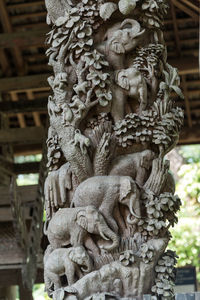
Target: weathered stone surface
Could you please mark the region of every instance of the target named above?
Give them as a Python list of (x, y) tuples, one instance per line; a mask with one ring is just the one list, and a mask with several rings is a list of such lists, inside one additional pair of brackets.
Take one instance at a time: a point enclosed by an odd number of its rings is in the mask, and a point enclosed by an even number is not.
[[(166, 60), (166, 47), (162, 35), (163, 17), (167, 10), (167, 0), (122, 0), (118, 1), (90, 0), (76, 1), (46, 0), (48, 23), (53, 25), (47, 40), (50, 48), (46, 51), (55, 74), (47, 79), (53, 91), (48, 101), (50, 124), (47, 143), (49, 173), (45, 183), (46, 232), (50, 244), (47, 248), (44, 261), (46, 288), (49, 296), (55, 299), (150, 299), (174, 299), (173, 287), (175, 276), (176, 253), (166, 249), (170, 237), (169, 228), (177, 222), (176, 212), (180, 209), (180, 199), (174, 194), (175, 188), (174, 181), (169, 171), (169, 161), (165, 160), (165, 156), (176, 144), (183, 121), (183, 111), (172, 102), (171, 93), (176, 92), (179, 97), (183, 97), (179, 84), (179, 77), (176, 69), (169, 65)], [(71, 253), (78, 253), (76, 259)]]

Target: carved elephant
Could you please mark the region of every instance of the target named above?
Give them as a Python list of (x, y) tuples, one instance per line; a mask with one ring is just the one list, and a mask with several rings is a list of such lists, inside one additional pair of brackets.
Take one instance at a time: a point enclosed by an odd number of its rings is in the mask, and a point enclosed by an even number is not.
[(54, 285), (54, 291), (62, 287), (60, 276), (66, 275), (67, 281), (69, 286), (76, 282), (76, 277), (80, 278), (83, 276), (82, 272), (87, 273), (91, 272), (93, 268), (93, 264), (92, 260), (83, 246), (67, 248), (61, 248), (54, 250), (49, 254), (48, 247), (44, 256), (44, 277), (46, 289), (50, 297), (53, 291), (51, 286)]
[(57, 170), (55, 170), (49, 173), (45, 181), (44, 188), (45, 200), (45, 204), (46, 214), (47, 220), (51, 218), (54, 213), (61, 207), (67, 203), (69, 207), (69, 205), (67, 197), (67, 189), (69, 192), (72, 188), (72, 174), (70, 166), (68, 162), (64, 164)]
[(114, 233), (108, 226), (100, 212), (93, 206), (85, 206), (87, 207), (64, 208), (56, 212), (52, 218), (49, 223), (47, 236), (51, 245), (54, 249), (71, 244), (74, 247), (83, 245), (84, 244), (94, 252), (92, 253), (99, 253), (99, 250), (89, 235), (89, 233), (95, 234), (101, 236), (103, 239), (112, 241), (112, 244), (104, 246), (104, 249), (111, 250), (118, 246), (119, 243), (117, 234)]
[(120, 70), (115, 73), (115, 83), (112, 90), (113, 96), (112, 106), (111, 110), (111, 114), (115, 122), (116, 122), (123, 119), (125, 115), (125, 106), (128, 97), (132, 99), (137, 100), (139, 103), (139, 113), (146, 109), (148, 103), (147, 96), (147, 85), (145, 80), (141, 72), (136, 69), (132, 67), (129, 68)]
[(118, 156), (116, 159), (114, 159), (110, 168), (109, 175), (118, 175), (129, 176), (133, 178), (139, 186), (143, 186), (149, 175), (149, 172), (152, 166), (152, 162), (155, 157), (155, 153), (153, 151), (149, 150), (143, 150), (145, 151), (135, 153)]
[(125, 54), (130, 51), (136, 48), (140, 42), (143, 35), (146, 29), (142, 30), (140, 24), (136, 20), (130, 19), (126, 19), (121, 23), (116, 23), (113, 27), (109, 28), (105, 36), (106, 41), (98, 46), (97, 45), (97, 49), (104, 54), (105, 54), (108, 61), (114, 68), (115, 70), (124, 69), (124, 62)]
[[(140, 193), (136, 183), (131, 177), (127, 176), (94, 176), (82, 182), (78, 187), (75, 192), (72, 200), (72, 204), (76, 207), (92, 205), (99, 209), (99, 210), (105, 218), (110, 227), (116, 232), (118, 232), (118, 226), (116, 222), (113, 217), (113, 211), (116, 206), (118, 207), (118, 203), (119, 203), (128, 207), (130, 212), (127, 218), (127, 222), (130, 224), (135, 224), (136, 220), (138, 221), (141, 216), (139, 199)], [(136, 218), (131, 219), (132, 215)]]

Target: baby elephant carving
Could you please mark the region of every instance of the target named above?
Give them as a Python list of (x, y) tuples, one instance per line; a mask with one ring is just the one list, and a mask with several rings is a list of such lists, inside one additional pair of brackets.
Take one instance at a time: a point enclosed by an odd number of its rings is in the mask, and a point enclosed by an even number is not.
[[(67, 281), (69, 286), (76, 282), (76, 277), (80, 278), (83, 276), (82, 272), (87, 273), (91, 272), (93, 268), (93, 264), (92, 260), (83, 246), (76, 247), (70, 248), (61, 248), (54, 250), (49, 254), (51, 246), (49, 245), (45, 253), (44, 260), (44, 277), (46, 289), (49, 296), (53, 293), (52, 284), (54, 287), (54, 291), (62, 287), (61, 283), (60, 276), (66, 275)], [(67, 288), (70, 290), (70, 287)]]
[(128, 96), (129, 98), (134, 99), (140, 103), (139, 107), (139, 111), (140, 113), (144, 110), (146, 109), (148, 103), (147, 94), (147, 85), (145, 80), (141, 72), (136, 69), (132, 67), (130, 67), (130, 68), (117, 71), (115, 75), (115, 81), (116, 85), (113, 86), (113, 97), (114, 99), (112, 105), (111, 113), (113, 117), (115, 122), (116, 122), (123, 119), (125, 115), (125, 106)]
[[(73, 197), (72, 202), (76, 207), (81, 206), (85, 206), (93, 204), (102, 214), (105, 218), (107, 222), (114, 231), (118, 233), (118, 226), (116, 222), (113, 217), (113, 211), (116, 206), (117, 208), (119, 203), (128, 207), (130, 211), (130, 213), (127, 218), (127, 222), (130, 224), (134, 224), (141, 218), (139, 198), (140, 193), (138, 188), (135, 182), (131, 177), (127, 176), (95, 176), (86, 180), (79, 185), (75, 192)], [(130, 218), (134, 215), (134, 219)], [(125, 228), (120, 228), (123, 230)]]
[(102, 237), (103, 239), (112, 241), (111, 245), (104, 246), (104, 249), (111, 250), (118, 246), (118, 236), (109, 228), (102, 215), (95, 207), (91, 206), (86, 207), (64, 208), (56, 212), (49, 223), (48, 230), (48, 238), (51, 245), (54, 249), (71, 244), (73, 246), (81, 246), (84, 244), (94, 252), (92, 253), (99, 253), (99, 249), (95, 244), (89, 234), (90, 233), (98, 235)]

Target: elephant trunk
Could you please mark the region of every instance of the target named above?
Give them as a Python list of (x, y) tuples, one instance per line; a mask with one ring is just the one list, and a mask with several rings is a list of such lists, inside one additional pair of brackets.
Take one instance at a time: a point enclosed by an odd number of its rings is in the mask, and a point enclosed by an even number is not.
[(85, 265), (81, 267), (81, 270), (85, 273), (89, 273), (93, 270), (93, 266), (92, 261), (93, 260), (89, 259), (85, 262)]
[[(139, 202), (139, 197), (137, 191), (136, 194), (132, 195), (130, 198), (130, 206), (129, 204), (130, 213), (127, 217), (127, 222), (131, 225), (136, 224), (141, 217)], [(135, 207), (135, 211), (137, 212), (136, 214), (133, 210), (134, 205)], [(131, 218), (133, 216), (136, 218)]]
[(99, 227), (99, 231), (102, 238), (106, 240), (111, 240), (112, 242), (112, 244), (111, 245), (107, 245), (103, 247), (106, 250), (110, 251), (117, 247), (118, 247), (119, 243), (119, 239), (117, 235), (118, 234), (116, 234), (106, 225), (107, 226), (103, 225), (100, 225)]

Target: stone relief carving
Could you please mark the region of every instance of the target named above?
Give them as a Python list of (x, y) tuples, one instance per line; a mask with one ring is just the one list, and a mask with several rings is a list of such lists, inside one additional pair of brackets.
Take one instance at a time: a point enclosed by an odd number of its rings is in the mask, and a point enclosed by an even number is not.
[(50, 124), (47, 142), (49, 172), (45, 184), (45, 200), (46, 218), (45, 229), (49, 242), (44, 259), (45, 282), (49, 297), (56, 299), (119, 299), (135, 297), (148, 294), (165, 299), (173, 299), (174, 266), (176, 262), (176, 254), (166, 250), (170, 237), (169, 228), (177, 222), (176, 212), (180, 209), (181, 201), (175, 193), (174, 181), (169, 169), (169, 163), (164, 156), (176, 145), (183, 122), (183, 111), (173, 103), (172, 91), (182, 98), (177, 70), (166, 62), (166, 47), (162, 35), (163, 18), (167, 8), (167, 0), (123, 0), (110, 2), (103, 0), (55, 0), (46, 0), (47, 20), (52, 27), (47, 39), (49, 46), (47, 54), (54, 73), (48, 80), (52, 90), (48, 103)]

